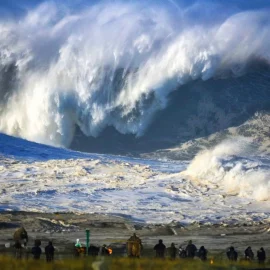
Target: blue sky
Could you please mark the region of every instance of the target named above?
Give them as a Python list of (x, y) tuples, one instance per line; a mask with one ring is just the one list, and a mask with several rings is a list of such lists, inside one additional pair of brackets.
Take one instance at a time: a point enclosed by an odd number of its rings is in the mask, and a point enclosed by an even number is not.
[[(3, 9), (3, 7), (10, 8), (19, 8), (35, 6), (45, 1), (46, 0), (0, 0), (0, 5)], [(270, 1), (268, 0), (226, 0), (226, 4), (229, 4), (236, 5), (243, 8), (255, 8), (261, 6), (266, 6), (270, 7)], [(63, 3), (67, 3), (68, 5), (89, 4), (91, 5), (91, 3), (96, 2), (101, 2), (102, 0), (98, 1), (94, 0), (49, 0), (51, 1)], [(197, 2), (196, 0), (171, 0), (175, 2), (187, 2), (185, 3)], [(219, 2), (224, 3), (224, 0), (212, 0), (212, 2)], [(167, 1), (170, 2), (170, 1), (170, 0), (158, 0), (156, 2), (158, 1), (163, 2)], [(198, 2), (204, 2), (208, 1), (210, 0), (198, 0)], [(126, 0), (122, 2), (128, 2), (128, 1), (132, 2), (135, 0)], [(112, 3), (115, 0), (111, 0)], [(143, 0), (146, 1), (148, 0)]]
[[(173, 2), (178, 3), (179, 1), (182, 5), (189, 4), (189, 5), (193, 2), (201, 2), (226, 3), (226, 7), (228, 5), (241, 9), (250, 9), (266, 7), (270, 8), (270, 0), (121, 0), (124, 2), (133, 2), (142, 1), (147, 2), (145, 1), (154, 2), (159, 2), (163, 3), (167, 1), (169, 4)], [(45, 1), (45, 0), (0, 0), (0, 11), (2, 14), (5, 13), (8, 15), (12, 14), (15, 15), (22, 13), (32, 7), (34, 7)], [(78, 8), (85, 5), (90, 5), (96, 2), (101, 2), (104, 0), (47, 0), (53, 2), (64, 4), (70, 6), (74, 6)], [(117, 0), (106, 0), (112, 2)]]

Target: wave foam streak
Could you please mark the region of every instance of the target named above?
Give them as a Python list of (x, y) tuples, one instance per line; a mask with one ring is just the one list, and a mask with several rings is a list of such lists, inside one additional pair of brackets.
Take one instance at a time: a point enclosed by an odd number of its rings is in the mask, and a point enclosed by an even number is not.
[[(95, 137), (107, 126), (113, 126), (123, 134), (131, 133), (141, 137), (150, 124), (156, 112), (167, 107), (168, 95), (182, 85), (197, 79), (207, 80), (214, 77), (240, 75), (246, 72), (250, 61), (255, 59), (269, 62), (270, 35), (270, 22), (268, 10), (250, 11), (228, 11), (212, 21), (194, 17), (193, 6), (173, 10), (169, 7), (150, 3), (125, 3), (116, 1), (112, 3), (95, 4), (81, 11), (69, 10), (65, 12), (52, 3), (46, 2), (19, 19), (0, 22), (0, 93), (2, 100), (0, 115), (0, 132), (23, 137), (33, 141), (62, 146), (69, 146), (73, 138), (75, 128), (78, 126), (85, 135)], [(196, 8), (203, 14), (203, 5), (196, 4)], [(220, 7), (213, 8), (220, 13)]]

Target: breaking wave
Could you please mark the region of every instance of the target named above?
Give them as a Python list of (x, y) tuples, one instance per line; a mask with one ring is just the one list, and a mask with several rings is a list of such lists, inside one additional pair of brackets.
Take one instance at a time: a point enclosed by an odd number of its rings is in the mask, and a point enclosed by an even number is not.
[(0, 21), (0, 132), (42, 143), (93, 152), (134, 153), (138, 152), (159, 157), (192, 160), (184, 174), (200, 185), (223, 189), (226, 194), (248, 197), (258, 200), (269, 200), (270, 188), (269, 182), (270, 122), (270, 6), (259, 0), (256, 7), (243, 7), (243, 1), (199, 1), (192, 4), (172, 0), (168, 1), (107, 1), (77, 8), (58, 2), (44, 2), (38, 6), (11, 16), (7, 11)]
[[(142, 148), (159, 140), (153, 148), (161, 147), (160, 141), (165, 142), (163, 147), (182, 143), (200, 137), (207, 136), (233, 126), (241, 125), (259, 112), (269, 113), (270, 59), (270, 26), (269, 9), (264, 5), (252, 10), (240, 8), (236, 5), (203, 1), (188, 5), (180, 1), (171, 1), (160, 3), (135, 1), (126, 3), (119, 1), (101, 3), (78, 9), (46, 2), (17, 16), (0, 20), (0, 95), (1, 99), (0, 120), (0, 132), (51, 145), (87, 149), (85, 137), (98, 138), (104, 136), (105, 140), (114, 140), (112, 135), (103, 135), (111, 128), (124, 135), (133, 134), (140, 143), (145, 140)], [(127, 148), (133, 138), (123, 147)], [(100, 145), (105, 145), (102, 139)]]
[(183, 174), (191, 178), (200, 185), (209, 187), (210, 188), (222, 188), (228, 195), (238, 195), (242, 197), (252, 198), (259, 201), (270, 200), (270, 162), (269, 158), (260, 156), (256, 146), (249, 140), (245, 138), (230, 139), (225, 141), (211, 149), (205, 150), (197, 154), (197, 155)]

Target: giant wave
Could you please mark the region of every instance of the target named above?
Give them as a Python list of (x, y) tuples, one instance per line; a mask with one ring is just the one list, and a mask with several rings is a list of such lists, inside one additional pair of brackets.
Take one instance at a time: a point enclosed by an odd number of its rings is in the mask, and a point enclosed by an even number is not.
[[(166, 154), (168, 149), (176, 146), (186, 150), (186, 145), (201, 138), (208, 142), (219, 142), (233, 133), (228, 130), (233, 127), (239, 127), (237, 131), (241, 136), (253, 137), (258, 141), (267, 141), (269, 133), (258, 134), (258, 126), (262, 126), (261, 121), (269, 117), (270, 75), (269, 63), (270, 57), (270, 27), (269, 10), (265, 4), (259, 4), (255, 9), (241, 8), (236, 5), (219, 2), (198, 1), (188, 5), (180, 1), (171, 1), (160, 3), (149, 1), (143, 3), (136, 1), (125, 3), (121, 1), (95, 3), (79, 10), (52, 2), (46, 2), (17, 16), (3, 19), (0, 23), (0, 93), (1, 99), (0, 122), (0, 131), (36, 142), (94, 152), (133, 153), (142, 152)], [(192, 144), (191, 149), (168, 157), (177, 158), (186, 158), (195, 155), (199, 149)], [(270, 123), (265, 121), (263, 125), (266, 130)], [(215, 136), (216, 140), (210, 140), (209, 136)]]
[(78, 7), (49, 1), (12, 16), (7, 11), (0, 21), (0, 131), (7, 134), (46, 144), (85, 151), (136, 155), (175, 159), (192, 160), (182, 174), (204, 190), (222, 189), (226, 196), (237, 195), (255, 200), (269, 201), (270, 187), (269, 177), (270, 79), (270, 22), (268, 1), (258, 1), (255, 7), (242, 6), (243, 1), (200, 1), (189, 4), (174, 0), (158, 2), (154, 1), (114, 1), (96, 2)]

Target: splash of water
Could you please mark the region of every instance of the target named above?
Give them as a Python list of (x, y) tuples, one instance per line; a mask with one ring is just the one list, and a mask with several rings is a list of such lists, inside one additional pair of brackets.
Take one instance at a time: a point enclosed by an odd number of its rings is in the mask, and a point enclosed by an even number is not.
[[(203, 4), (174, 8), (150, 2), (141, 3), (138, 1), (126, 3), (116, 1), (96, 4), (79, 11), (69, 10), (64, 11), (53, 3), (46, 2), (21, 17), (0, 22), (0, 93), (2, 98), (0, 114), (0, 131), (9, 134), (48, 144), (68, 146), (72, 140), (75, 128), (79, 127), (86, 136), (97, 136), (107, 126), (113, 126), (123, 134), (131, 133), (142, 137), (157, 111), (164, 109), (168, 103), (168, 95), (177, 89), (181, 90), (179, 86), (193, 80), (207, 80), (214, 77), (237, 76), (244, 74), (247, 70), (250, 62), (254, 59), (269, 62), (270, 28), (269, 9), (242, 11), (228, 8), (221, 12), (224, 5), (208, 5), (206, 9)], [(211, 14), (219, 14), (210, 20), (206, 19), (208, 14), (207, 10), (211, 10)]]
[(183, 174), (191, 178), (200, 185), (205, 185), (215, 189), (216, 187), (224, 189), (227, 194), (232, 195), (238, 195), (242, 197), (246, 197), (261, 201), (270, 200), (270, 176), (269, 159), (266, 164), (258, 154), (256, 147), (252, 142), (245, 138), (234, 139), (236, 138), (222, 142), (222, 143), (211, 149), (205, 150), (197, 154), (197, 155)]

